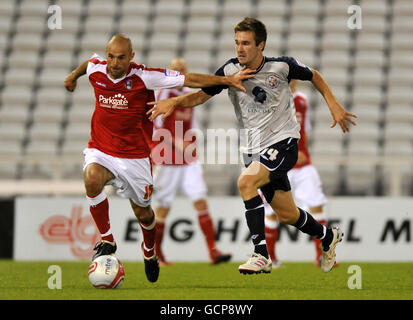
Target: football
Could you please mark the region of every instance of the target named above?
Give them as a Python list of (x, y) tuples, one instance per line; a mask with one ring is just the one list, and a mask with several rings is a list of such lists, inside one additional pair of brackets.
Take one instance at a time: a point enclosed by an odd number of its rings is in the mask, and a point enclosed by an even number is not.
[(110, 255), (104, 255), (96, 258), (89, 267), (88, 275), (91, 283), (95, 288), (112, 289), (119, 288), (124, 280), (124, 268), (120, 260), (114, 256)]

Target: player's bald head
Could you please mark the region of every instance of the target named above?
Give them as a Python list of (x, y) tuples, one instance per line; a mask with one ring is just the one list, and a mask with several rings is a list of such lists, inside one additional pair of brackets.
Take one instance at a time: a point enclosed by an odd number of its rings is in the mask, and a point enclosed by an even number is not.
[(178, 71), (184, 74), (187, 73), (187, 65), (186, 61), (182, 58), (174, 58), (170, 63), (169, 68), (172, 70)]
[(117, 79), (125, 75), (125, 74), (129, 68), (131, 60), (134, 58), (134, 53), (132, 50), (131, 40), (126, 36), (121, 34), (117, 34), (112, 37), (107, 44), (106, 48), (107, 66), (109, 71), (109, 75), (114, 79)]
[(106, 51), (110, 50), (113, 47), (124, 48), (127, 52), (131, 54), (132, 52), (132, 43), (130, 39), (130, 38), (123, 34), (116, 34), (109, 40), (106, 47)]

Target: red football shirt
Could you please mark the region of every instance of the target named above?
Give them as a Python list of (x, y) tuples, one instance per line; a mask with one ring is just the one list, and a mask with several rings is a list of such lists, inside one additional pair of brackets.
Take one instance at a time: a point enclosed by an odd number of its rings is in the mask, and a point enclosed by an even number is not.
[(307, 159), (307, 163), (300, 165), (296, 164), (293, 168), (299, 168), (309, 164), (311, 164), (311, 160), (309, 152), (306, 143), (307, 130), (310, 126), (310, 122), (308, 116), (308, 105), (306, 96), (302, 93), (297, 91), (293, 95), (296, 112), (296, 116), (297, 120), (300, 125), (300, 133), (301, 137), (298, 143), (298, 150), (304, 153)]
[(90, 82), (94, 89), (96, 101), (95, 109), (91, 121), (91, 138), (88, 144), (89, 148), (95, 148), (107, 154), (121, 158), (144, 158), (149, 156), (150, 150), (148, 143), (152, 136), (154, 126), (145, 113), (150, 109), (146, 102), (155, 101), (154, 90), (182, 86), (185, 78), (183, 74), (172, 70), (150, 68), (131, 62), (129, 68), (124, 77), (117, 79), (113, 79), (108, 75), (107, 61), (95, 54), (89, 61), (87, 68), (87, 73)]
[[(190, 108), (176, 107), (172, 114), (164, 120), (161, 120), (161, 117), (157, 117), (154, 122), (155, 128), (152, 144), (152, 159), (155, 164), (168, 165), (185, 165), (196, 159), (196, 155), (195, 144), (186, 152), (191, 152), (186, 157), (182, 146), (175, 147), (180, 142), (184, 141), (187, 143), (193, 143), (196, 139), (190, 130), (195, 128), (194, 108)], [(185, 88), (164, 89), (160, 90), (157, 95), (157, 101), (175, 97), (191, 92), (189, 88)]]

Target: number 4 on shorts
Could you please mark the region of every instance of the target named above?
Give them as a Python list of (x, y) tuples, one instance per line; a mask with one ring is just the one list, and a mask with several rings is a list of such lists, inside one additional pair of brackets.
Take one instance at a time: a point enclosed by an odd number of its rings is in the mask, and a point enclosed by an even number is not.
[(272, 161), (276, 159), (278, 152), (278, 150), (277, 149), (269, 148), (264, 148), (266, 149), (262, 150), (260, 154), (262, 154), (262, 155), (266, 153), (267, 154), (268, 154), (270, 162), (271, 161)]
[(145, 194), (144, 199), (148, 199), (150, 196), (151, 198), (151, 196), (153, 192), (153, 185), (146, 185), (145, 188)]

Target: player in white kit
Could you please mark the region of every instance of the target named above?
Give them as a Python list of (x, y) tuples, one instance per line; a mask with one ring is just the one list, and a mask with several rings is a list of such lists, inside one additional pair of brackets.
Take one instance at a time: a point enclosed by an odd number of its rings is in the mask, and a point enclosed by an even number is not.
[(244, 203), (246, 220), (254, 247), (254, 252), (248, 260), (237, 269), (243, 274), (270, 273), (273, 266), (268, 254), (265, 237), (265, 220), (264, 205), (257, 189), (261, 189), (266, 199), (277, 214), (280, 221), (291, 225), (308, 234), (321, 240), (323, 248), (321, 266), (322, 272), (330, 272), (335, 262), (335, 248), (344, 236), (340, 228), (329, 228), (319, 223), (307, 212), (296, 205), (293, 199), (287, 173), (296, 163), (298, 155), (299, 126), (295, 116), (295, 110), (289, 84), (292, 79), (311, 81), (317, 90), (322, 94), (333, 117), (332, 127), (339, 124), (343, 132), (349, 131), (349, 124), (356, 125), (352, 118), (357, 116), (346, 111), (337, 101), (326, 82), (319, 72), (300, 63), (292, 57), (270, 58), (263, 56), (267, 36), (266, 27), (261, 21), (247, 17), (234, 27), (237, 58), (231, 59), (216, 71), (216, 75), (228, 75), (233, 74), (247, 67), (256, 71), (255, 77), (244, 81), (247, 93), (227, 86), (215, 86), (174, 98), (151, 103), (154, 107), (147, 112), (152, 120), (162, 113), (164, 119), (177, 107), (193, 107), (203, 103), (223, 90), (228, 88), (228, 94), (233, 106), (241, 129), (247, 132), (247, 136), (242, 136), (240, 149), (243, 153), (246, 169), (238, 179), (238, 188)]

